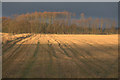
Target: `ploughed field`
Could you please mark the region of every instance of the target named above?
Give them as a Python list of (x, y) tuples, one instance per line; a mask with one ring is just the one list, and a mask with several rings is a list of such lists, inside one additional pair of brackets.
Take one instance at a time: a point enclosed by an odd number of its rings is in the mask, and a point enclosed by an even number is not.
[(4, 33), (3, 33), (2, 37), (3, 39), (2, 52), (3, 57), (2, 58), (3, 65), (1, 66), (3, 67), (2, 76), (4, 78), (104, 78), (108, 77), (110, 78), (117, 77), (118, 73), (118, 35), (72, 35), (67, 35), (47, 34), (23, 34), (15, 35)]

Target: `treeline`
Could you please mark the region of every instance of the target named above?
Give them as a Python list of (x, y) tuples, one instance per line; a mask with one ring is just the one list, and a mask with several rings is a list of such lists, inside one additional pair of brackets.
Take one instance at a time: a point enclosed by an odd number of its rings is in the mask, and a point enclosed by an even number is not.
[(15, 15), (11, 17), (2, 17), (2, 32), (15, 33), (37, 33), (54, 34), (113, 34), (117, 33), (117, 29), (115, 20), (99, 18), (93, 19), (92, 17), (86, 18), (84, 17), (84, 13), (81, 13), (79, 19), (75, 19), (76, 14), (75, 13), (71, 13), (66, 11), (62, 12), (38, 12), (30, 13), (19, 15)]

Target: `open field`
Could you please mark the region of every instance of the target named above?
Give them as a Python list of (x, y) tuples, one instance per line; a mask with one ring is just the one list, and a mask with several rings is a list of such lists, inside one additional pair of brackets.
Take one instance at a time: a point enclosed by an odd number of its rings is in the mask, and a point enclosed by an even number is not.
[(92, 77), (97, 78), (103, 77), (102, 78), (108, 77), (110, 78), (117, 77), (118, 73), (118, 35), (65, 35), (45, 34), (24, 34), (18, 34), (23, 36), (21, 36), (12, 38), (9, 38), (10, 40), (3, 35), (3, 41), (4, 43), (2, 47), (3, 47), (3, 58), (2, 56), (3, 62), (3, 69), (2, 74), (3, 72), (3, 78), (94, 78)]

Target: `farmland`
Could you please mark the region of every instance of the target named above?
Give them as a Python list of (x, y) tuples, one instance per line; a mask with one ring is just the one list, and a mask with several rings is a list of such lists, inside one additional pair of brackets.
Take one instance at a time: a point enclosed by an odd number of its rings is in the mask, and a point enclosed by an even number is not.
[(66, 34), (20, 34), (14, 35), (6, 33), (3, 33), (2, 37), (3, 39), (3, 44), (2, 49), (3, 51), (2, 56), (3, 54), (2, 61), (3, 63), (2, 68), (3, 66), (2, 77), (5, 78), (106, 78), (112, 78), (117, 77), (118, 73), (118, 35), (83, 35), (78, 35), (70, 34), (72, 35)]

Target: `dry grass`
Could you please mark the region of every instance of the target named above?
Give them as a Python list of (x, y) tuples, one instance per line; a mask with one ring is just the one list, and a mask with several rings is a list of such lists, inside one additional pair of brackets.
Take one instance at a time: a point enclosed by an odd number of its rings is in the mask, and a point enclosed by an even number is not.
[[(47, 34), (35, 34), (31, 36), (21, 39), (23, 40), (17, 41), (13, 46), (13, 43), (11, 42), (3, 47), (3, 78), (21, 78), (19, 77), (26, 78), (103, 78), (108, 77), (110, 78), (117, 77), (118, 66), (117, 62), (118, 56), (118, 35), (65, 35)], [(10, 34), (6, 34), (4, 33), (3, 37), (4, 39), (6, 35), (10, 37)], [(15, 36), (19, 37), (24, 36), (21, 34)], [(15, 37), (11, 40), (14, 42)], [(28, 35), (29, 34), (24, 34), (24, 35)], [(4, 42), (5, 39), (2, 41)], [(11, 46), (11, 48), (8, 47)]]

